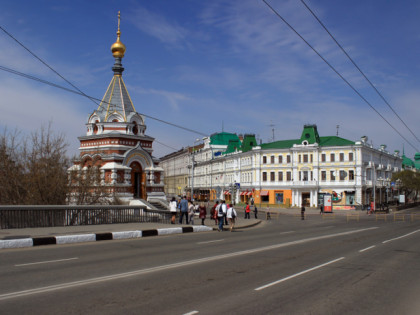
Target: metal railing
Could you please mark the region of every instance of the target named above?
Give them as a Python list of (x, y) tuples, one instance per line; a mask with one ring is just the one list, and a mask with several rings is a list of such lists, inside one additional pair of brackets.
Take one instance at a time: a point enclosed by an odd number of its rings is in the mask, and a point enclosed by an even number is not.
[(0, 206), (0, 229), (27, 228), (43, 227), (66, 226), (107, 224), (128, 223), (154, 222), (161, 223), (170, 223), (171, 215), (169, 211), (149, 210), (144, 206), (122, 206), (118, 205), (112, 206), (107, 205), (101, 206), (81, 206), (57, 205), (55, 206)]

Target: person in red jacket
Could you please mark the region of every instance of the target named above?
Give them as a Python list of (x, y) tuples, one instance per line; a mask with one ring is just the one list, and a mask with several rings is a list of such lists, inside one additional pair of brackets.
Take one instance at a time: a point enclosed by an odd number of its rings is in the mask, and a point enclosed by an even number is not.
[(246, 203), (245, 212), (245, 219), (250, 219), (250, 212), (251, 210), (249, 205), (247, 201)]

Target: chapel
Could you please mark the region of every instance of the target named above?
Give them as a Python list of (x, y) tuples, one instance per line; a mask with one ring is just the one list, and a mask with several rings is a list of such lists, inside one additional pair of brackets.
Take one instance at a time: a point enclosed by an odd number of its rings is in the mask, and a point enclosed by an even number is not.
[(69, 170), (69, 176), (71, 181), (71, 174), (75, 172), (82, 172), (93, 166), (100, 171), (100, 181), (94, 184), (106, 187), (109, 194), (127, 202), (136, 199), (150, 200), (155, 199), (165, 200), (163, 177), (163, 170), (159, 165), (159, 159), (152, 156), (154, 138), (146, 135), (146, 126), (144, 116), (137, 112), (131, 99), (122, 76), (124, 69), (122, 65), (122, 60), (126, 51), (125, 45), (121, 42), (120, 19), (120, 13), (118, 13), (118, 21), (117, 38), (110, 48), (115, 61), (112, 68), (113, 76), (109, 85), (98, 107), (88, 117), (86, 124), (87, 128), (86, 135), (78, 137), (80, 144), (80, 156), (74, 160), (74, 164)]

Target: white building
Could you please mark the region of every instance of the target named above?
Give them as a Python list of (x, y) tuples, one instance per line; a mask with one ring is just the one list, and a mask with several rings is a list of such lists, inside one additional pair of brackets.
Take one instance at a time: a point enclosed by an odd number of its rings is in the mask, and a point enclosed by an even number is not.
[[(165, 191), (171, 191), (171, 182), (177, 182), (173, 177), (183, 178), (184, 187), (178, 185), (175, 190), (178, 195), (185, 194), (191, 197), (191, 190), (193, 190), (195, 199), (225, 199), (229, 201), (244, 202), (252, 198), (256, 203), (269, 204), (283, 204), (287, 206), (299, 206), (303, 204), (317, 207), (325, 194), (332, 194), (335, 207), (353, 207), (370, 202), (375, 194), (376, 202), (389, 200), (392, 173), (400, 171), (402, 161), (398, 151), (391, 153), (387, 151), (385, 145), (375, 148), (368, 144), (365, 137), (355, 142), (335, 136), (319, 137), (316, 125), (305, 125), (301, 137), (297, 139), (277, 141), (258, 145), (254, 135), (247, 135), (241, 137), (228, 133), (218, 133), (204, 139), (203, 144), (161, 158), (161, 166), (165, 171)], [(171, 167), (171, 163), (178, 166), (178, 168)]]

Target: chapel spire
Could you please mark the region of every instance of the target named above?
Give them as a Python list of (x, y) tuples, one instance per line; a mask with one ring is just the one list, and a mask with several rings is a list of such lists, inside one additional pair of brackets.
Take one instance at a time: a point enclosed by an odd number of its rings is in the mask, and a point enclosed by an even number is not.
[(124, 56), (126, 49), (125, 45), (120, 41), (120, 37), (121, 33), (120, 28), (120, 10), (118, 13), (118, 21), (117, 38), (116, 42), (111, 46), (111, 51), (115, 59), (115, 63), (113, 68), (111, 69), (113, 70), (115, 75), (121, 75), (124, 70), (123, 66), (122, 68), (121, 60)]

